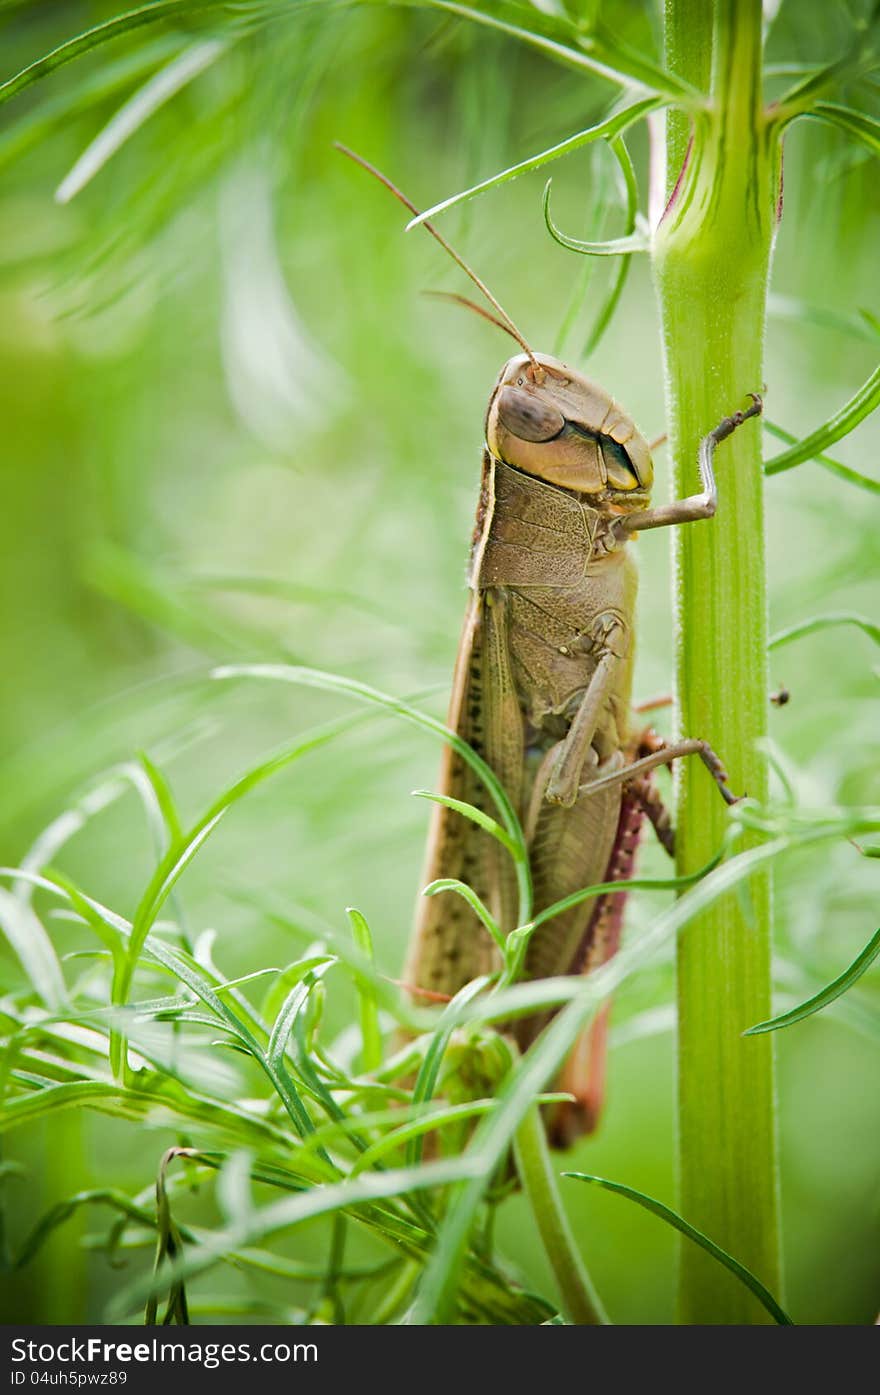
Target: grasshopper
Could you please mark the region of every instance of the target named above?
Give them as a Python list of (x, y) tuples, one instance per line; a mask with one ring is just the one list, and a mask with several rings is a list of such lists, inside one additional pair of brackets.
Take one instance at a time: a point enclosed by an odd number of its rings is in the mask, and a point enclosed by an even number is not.
[[(528, 847), (536, 914), (586, 886), (630, 879), (645, 816), (669, 854), (675, 850), (671, 820), (652, 782), (651, 770), (685, 755), (701, 757), (727, 803), (734, 802), (721, 761), (705, 742), (693, 738), (670, 743), (632, 722), (632, 683), (637, 576), (630, 543), (644, 530), (710, 519), (718, 503), (712, 458), (718, 445), (747, 419), (762, 412), (760, 397), (707, 432), (699, 448), (700, 492), (666, 505), (650, 506), (653, 467), (650, 447), (629, 416), (604, 389), (554, 357), (534, 352), (487, 288), (430, 224), (425, 224), (493, 305), (499, 316), (464, 302), (515, 337), (522, 351), (505, 363), (488, 400), (480, 493), (468, 572), (470, 594), (455, 670), (447, 724), (478, 752), (499, 777), (522, 823)], [(451, 890), (421, 900), (404, 970), (406, 985), (430, 994), (454, 995), (471, 979), (498, 969), (496, 946), (469, 904)], [(456, 809), (437, 803), (432, 814), (423, 883), (452, 878), (473, 887), (506, 934), (516, 927), (517, 890), (513, 867), (503, 848)], [(540, 925), (530, 939), (523, 966), (526, 978), (588, 973), (615, 953), (620, 939), (625, 890), (583, 902)], [(573, 1099), (556, 1107), (547, 1121), (551, 1142), (564, 1147), (595, 1126), (603, 1094), (607, 1009), (576, 1042), (559, 1084)], [(487, 794), (471, 767), (447, 746), (440, 771), (441, 793), (485, 809)], [(521, 1050), (529, 1047), (549, 1018), (543, 1013), (517, 1022), (512, 1029)], [(417, 210), (378, 170), (353, 155), (413, 212)]]

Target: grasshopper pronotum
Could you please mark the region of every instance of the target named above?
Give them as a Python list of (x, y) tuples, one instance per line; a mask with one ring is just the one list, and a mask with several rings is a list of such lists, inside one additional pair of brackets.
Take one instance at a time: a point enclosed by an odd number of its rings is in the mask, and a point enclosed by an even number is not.
[[(683, 756), (700, 755), (728, 803), (733, 801), (721, 762), (705, 742), (693, 738), (670, 744), (632, 722), (633, 622), (638, 579), (628, 542), (637, 531), (711, 518), (717, 509), (713, 459), (716, 446), (763, 407), (757, 394), (748, 408), (725, 419), (703, 438), (698, 453), (702, 492), (660, 507), (649, 506), (653, 471), (650, 448), (629, 417), (602, 388), (553, 357), (534, 352), (487, 288), (430, 223), (424, 225), (477, 285), (498, 315), (470, 306), (513, 336), (523, 350), (502, 367), (488, 403), (480, 496), (469, 564), (470, 595), (455, 671), (448, 723), (495, 771), (520, 817), (527, 839), (536, 914), (584, 887), (631, 878), (642, 822), (647, 815), (667, 851), (674, 850), (670, 819), (649, 776), (653, 767)], [(449, 890), (421, 900), (403, 978), (413, 988), (451, 996), (472, 979), (497, 967), (498, 951), (468, 902)], [(516, 927), (516, 882), (508, 855), (478, 825), (446, 805), (434, 806), (424, 882), (453, 878), (474, 888), (506, 934)], [(624, 890), (588, 900), (542, 924), (531, 937), (523, 966), (526, 978), (588, 973), (617, 951), (625, 896)], [(574, 1047), (560, 1084), (574, 1099), (555, 1108), (548, 1122), (551, 1140), (562, 1147), (594, 1126), (602, 1101), (607, 1019), (603, 1012)], [(482, 809), (487, 795), (474, 772), (453, 749), (445, 749), (440, 776), (441, 793)], [(521, 1049), (529, 1046), (546, 1021), (546, 1015), (519, 1021), (514, 1030)], [(377, 169), (345, 149), (415, 214), (418, 210)]]

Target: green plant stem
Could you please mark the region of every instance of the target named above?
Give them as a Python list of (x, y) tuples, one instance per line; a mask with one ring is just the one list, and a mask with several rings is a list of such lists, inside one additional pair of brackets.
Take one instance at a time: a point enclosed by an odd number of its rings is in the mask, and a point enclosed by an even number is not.
[(580, 1325), (607, 1325), (608, 1320), (576, 1245), (558, 1190), (555, 1170), (549, 1155), (544, 1126), (537, 1106), (532, 1106), (521, 1123), (515, 1137), (514, 1148), (518, 1172), (533, 1213), (540, 1236), (560, 1290), (564, 1314), (570, 1322)]
[[(695, 124), (686, 170), (679, 180), (688, 138), (679, 121), (671, 125), (667, 141), (668, 185), (677, 190), (654, 238), (654, 268), (662, 318), (669, 431), (677, 497), (696, 491), (697, 444), (703, 435), (762, 386), (765, 307), (778, 183), (777, 144), (761, 107), (761, 0), (666, 0), (667, 61), (691, 83), (708, 85), (709, 102)], [(770, 880), (763, 870), (750, 879), (747, 895), (726, 897), (692, 924), (678, 944), (678, 1161), (682, 1214), (750, 1269), (774, 1292), (780, 1291), (774, 1077), (772, 1044), (740, 1037), (745, 1028), (770, 1015)], [(719, 488), (718, 517), (675, 529), (676, 653), (680, 732), (708, 740), (725, 761), (734, 790), (766, 799), (766, 767), (759, 743), (767, 731), (766, 596), (760, 430), (749, 422), (720, 447), (716, 460)], [(704, 1253), (689, 1245), (681, 1250), (680, 1317), (685, 1323), (742, 1324), (768, 1320), (760, 1306)], [(722, 838), (727, 812), (699, 762), (685, 762), (679, 774), (677, 867), (683, 875), (706, 863)]]

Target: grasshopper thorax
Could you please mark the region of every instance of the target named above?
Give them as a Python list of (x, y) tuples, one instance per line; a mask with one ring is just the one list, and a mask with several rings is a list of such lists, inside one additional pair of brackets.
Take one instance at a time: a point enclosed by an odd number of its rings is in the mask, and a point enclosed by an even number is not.
[(550, 484), (593, 496), (601, 496), (628, 509), (647, 505), (653, 477), (650, 449), (630, 418), (603, 389), (552, 356), (518, 354), (505, 364), (490, 398), (486, 422), (486, 442), (493, 456)]

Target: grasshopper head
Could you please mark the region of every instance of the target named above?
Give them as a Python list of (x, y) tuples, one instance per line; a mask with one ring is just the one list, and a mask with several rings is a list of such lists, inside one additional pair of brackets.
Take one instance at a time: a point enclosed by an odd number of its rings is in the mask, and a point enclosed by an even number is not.
[(524, 353), (511, 358), (503, 369), (489, 401), (485, 435), (489, 449), (499, 459), (545, 482), (591, 495), (622, 495), (620, 503), (634, 505), (637, 497), (646, 502), (654, 474), (649, 448), (632, 421), (604, 390), (558, 360), (546, 355), (536, 355), (533, 362)]

